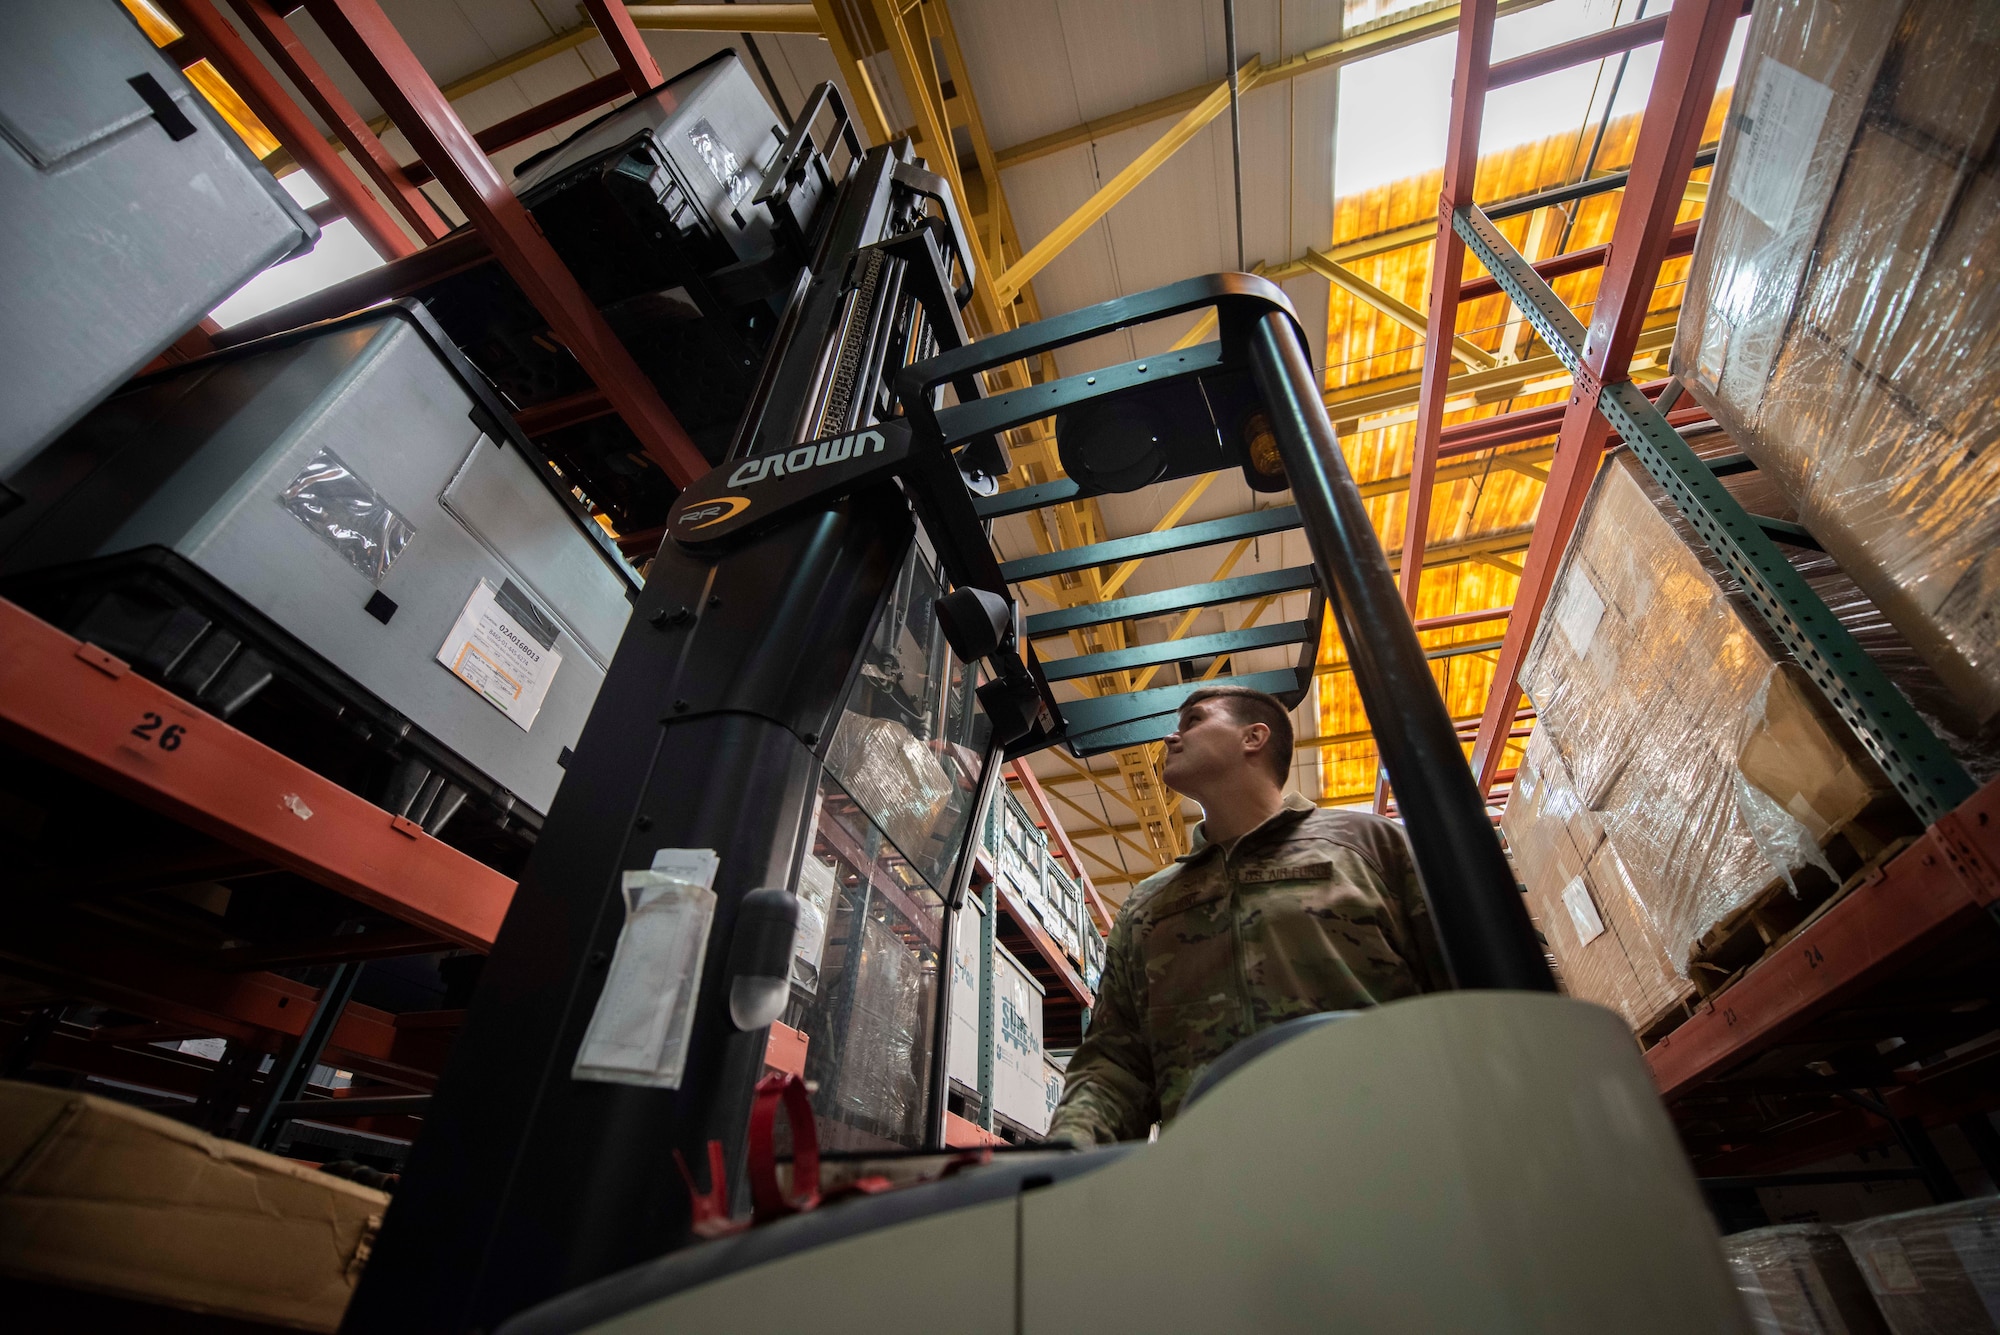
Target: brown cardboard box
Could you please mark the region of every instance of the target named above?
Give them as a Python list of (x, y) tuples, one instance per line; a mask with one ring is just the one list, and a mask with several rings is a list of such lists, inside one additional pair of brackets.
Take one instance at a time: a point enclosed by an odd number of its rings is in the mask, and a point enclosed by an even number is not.
[(110, 1100), (23, 1083), (0, 1082), (0, 1270), (19, 1279), (92, 1290), (188, 1310), (330, 1333), (337, 1328), (387, 1203), (387, 1195)]
[(1798, 820), (1810, 838), (1819, 841), (1884, 797), (1881, 774), (1854, 751), (1836, 714), (1796, 666), (1784, 663), (1766, 679), (1762, 706), (1744, 732), (1736, 763), (1744, 779)]
[(1770, 1226), (1724, 1237), (1723, 1250), (1758, 1335), (1888, 1335), (1888, 1329), (1848, 1250), (1833, 1227), (1816, 1224)]
[[(1608, 462), (1595, 482), (1520, 677), (1540, 716), (1533, 740), (1558, 757), (1580, 805), (1617, 855), (1591, 882), (1599, 898), (1622, 906), (1613, 919), (1640, 999), (1617, 1007), (1629, 1017), (1675, 1003), (1682, 987), (1659, 987), (1661, 958), (1673, 979), (1683, 978), (1705, 934), (1802, 868), (1832, 866), (1821, 843), (1840, 824), (1891, 790), (1839, 718), (1816, 704), (1814, 693), (1711, 569), (1658, 488), (1635, 460), (1621, 452)], [(1529, 881), (1531, 890), (1559, 896), (1563, 886)]]
[(1891, 619), (1952, 692), (1946, 723), (1969, 739), (2000, 726), (2000, 449), (2000, 253), (2000, 186), (1989, 165), (2000, 112), (2000, 0), (1794, 0), (1756, 8), (1672, 356), (1675, 371), (1768, 475), (1780, 482), (1805, 524)]
[(2000, 1332), (2000, 1199), (1986, 1197), (1888, 1216), (1843, 1227), (1839, 1230), (1894, 1335), (1979, 1335), (1983, 1332)]
[(1531, 739), (1502, 822), (1519, 876), (1527, 889), (1526, 902), (1553, 955), (1566, 993), (1616, 1010), (1636, 1030), (1644, 1030), (1694, 989), (1674, 974), (1664, 950), (1631, 891), (1630, 882), (1595, 817), (1581, 801), (1546, 732), (1538, 729)]

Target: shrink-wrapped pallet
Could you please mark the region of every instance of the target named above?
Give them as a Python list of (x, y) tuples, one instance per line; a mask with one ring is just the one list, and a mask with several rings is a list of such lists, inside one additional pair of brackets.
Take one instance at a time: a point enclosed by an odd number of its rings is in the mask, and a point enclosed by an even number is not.
[(845, 714), (828, 753), (828, 766), (866, 812), (906, 856), (928, 872), (946, 851), (948, 803), (955, 786), (932, 749), (901, 723), (851, 712)]
[(1798, 1224), (1761, 1228), (1724, 1237), (1723, 1250), (1758, 1335), (1889, 1335), (1884, 1321), (1848, 1249), (1835, 1229), (1822, 1224)]
[(1676, 973), (1684, 977), (1711, 930), (1767, 899), (1772, 890), (1810, 872), (1837, 886), (1852, 869), (1850, 857), (1828, 852), (1830, 839), (1891, 798), (1888, 782), (1817, 693), (1689, 541), (1684, 522), (1636, 461), (1620, 453), (1600, 472), (1523, 665), (1520, 682), (1539, 713), (1536, 735), (1560, 761), (1580, 806), (1591, 813), (1618, 857), (1625, 889)]
[(1673, 357), (1674, 370), (1793, 502), (1802, 520), (1951, 688), (1954, 726), (1973, 734), (2000, 724), (2000, 449), (1990, 448), (2000, 436), (2000, 179), (1992, 150), (2000, 115), (2000, 0), (1759, 0), (1688, 284)]
[(1679, 1007), (1694, 989), (1677, 975), (1632, 888), (1632, 881), (1593, 813), (1584, 805), (1546, 731), (1535, 732), (1517, 773), (1503, 824), (1518, 876), (1527, 888), (1527, 904), (1552, 954), (1565, 993), (1615, 1010), (1642, 1034)]
[(1893, 1335), (1974, 1335), (2000, 1331), (2000, 1200), (1987, 1197), (1896, 1214), (1847, 1226), (1840, 1230)]

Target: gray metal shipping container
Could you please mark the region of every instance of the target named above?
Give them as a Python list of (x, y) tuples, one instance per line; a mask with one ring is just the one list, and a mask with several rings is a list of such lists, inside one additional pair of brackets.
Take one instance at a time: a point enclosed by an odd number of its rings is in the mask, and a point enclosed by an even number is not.
[[(778, 149), (783, 127), (733, 51), (725, 50), (674, 77), (666, 85), (598, 119), (555, 147), (521, 165), (512, 190), (532, 207), (572, 182), (581, 168), (619, 163), (621, 170), (635, 170), (631, 153), (648, 143), (651, 157), (672, 163), (670, 172), (656, 172), (652, 187), (679, 226), (713, 232), (741, 259), (759, 258), (774, 249), (772, 226), (766, 211), (749, 203), (763, 182), (762, 170)], [(820, 183), (809, 178), (796, 205), (805, 217)]]
[(216, 305), (269, 265), (313, 247), (319, 230), (172, 64), (162, 57), (115, 0), (0, 0), (0, 242), (0, 365), (5, 367), (0, 416), (1, 479), (205, 317)]
[[(15, 585), (137, 551), (165, 551), (193, 566), (519, 801), (544, 814), (562, 777), (561, 752), (578, 737), (627, 619), (636, 578), (595, 525), (564, 501), (497, 399), (419, 306), (395, 304), (156, 373), (101, 406), (15, 476), (28, 506), (0, 522), (0, 571)], [(538, 713), (526, 730), (436, 658), (482, 582), (513, 603), (512, 618), (560, 656)]]

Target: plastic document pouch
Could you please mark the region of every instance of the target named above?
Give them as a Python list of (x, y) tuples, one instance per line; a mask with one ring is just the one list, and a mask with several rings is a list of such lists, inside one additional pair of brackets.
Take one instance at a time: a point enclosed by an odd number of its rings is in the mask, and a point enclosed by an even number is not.
[(678, 1089), (683, 1075), (702, 965), (717, 900), (711, 889), (717, 858), (711, 850), (659, 850), (652, 870), (623, 872), (622, 887), (626, 915), (604, 985), (571, 1073), (574, 1079)]

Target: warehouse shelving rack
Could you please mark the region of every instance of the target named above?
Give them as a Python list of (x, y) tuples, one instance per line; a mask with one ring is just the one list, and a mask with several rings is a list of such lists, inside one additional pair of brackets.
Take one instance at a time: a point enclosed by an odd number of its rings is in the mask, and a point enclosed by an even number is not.
[[(1403, 569), (1412, 606), (1440, 459), (1559, 430), (1552, 470), (1472, 758), (1484, 790), (1492, 793), (1520, 703), (1516, 678), (1596, 468), (1616, 429), (1649, 464), (1659, 461), (1716, 528), (1710, 539), (1758, 564), (1769, 532), (1709, 505), (1718, 498), (1667, 437), (1687, 419), (1667, 385), (1650, 405), (1628, 375), (1661, 261), (1691, 248), (1694, 229), (1674, 222), (1740, 0), (1686, 0), (1670, 13), (1506, 62), (1490, 61), (1494, 0), (1463, 4), (1428, 327), (1450, 329), (1461, 301), (1500, 289), (1521, 304), (1554, 351), (1569, 350), (1577, 390), (1567, 405), (1443, 428), (1450, 340), (1426, 347)], [(317, 993), (269, 968), (490, 941), (513, 887), (508, 880), (139, 678), (115, 660), (0, 602), (0, 740), (100, 788), (116, 811), (152, 812), (217, 864), (231, 858), (286, 868), (399, 924), (351, 939), (294, 945), (254, 969), (110, 950), (102, 943), (22, 928), (9, 934), (6, 953), (55, 988), (151, 1018), (151, 1025), (89, 1041), (50, 1022), (19, 1032), (16, 1052), (150, 1086), (197, 1092), (208, 1066), (146, 1045), (152, 1039), (199, 1032), (283, 1045), (306, 1033)], [(1949, 990), (1916, 985), (1994, 963), (2000, 878), (2000, 791), (1972, 789), (1924, 753), (1884, 739), (1882, 721), (1857, 708), (1862, 730), (1929, 822), (1925, 834), (1652, 1049), (1647, 1058), (1685, 1126), (1704, 1121), (1726, 1131), (1691, 1143), (1705, 1171), (1751, 1172), (1813, 1161), (1881, 1134), (1890, 1117), (1939, 1123), (1990, 1100), (1991, 1070), (1958, 1066), (1910, 1086), (1886, 1069), (1877, 1113), (1780, 1066), (1798, 1052), (1951, 1014)], [(416, 165), (398, 165), (266, 0), (226, 0), (423, 242), (411, 243), (207, 0), (167, 0), (185, 34), (170, 56), (210, 60), (390, 263), (223, 335), (226, 343), (353, 311), (496, 258), (577, 354), (595, 389), (534, 410), (530, 434), (616, 411), (677, 485), (706, 469), (681, 429), (493, 168), (486, 155), (663, 79), (622, 5), (603, 0), (585, 4), (620, 70), (473, 136), (374, 0), (310, 0), (306, 7), (419, 152)], [(1663, 47), (1612, 244), (1528, 266), (1481, 223), (1472, 195), (1483, 101), (1490, 90), (1656, 41)], [(350, 1003), (329, 1031), (324, 1057), (419, 1092), (436, 1076), (457, 1012), (400, 1017)], [(996, 895), (997, 922), (1080, 1027), (1092, 997), (1028, 910)], [(1605, 273), (1589, 329), (1559, 308), (1542, 279), (1599, 264)], [(1830, 1108), (1777, 1135), (1742, 1110), (1754, 1103), (1805, 1098)], [(435, 179), (473, 222), (450, 236), (417, 186)], [(1826, 656), (1811, 625), (1791, 628), (1805, 657)], [(152, 743), (131, 734), (150, 712), (164, 720)], [(1022, 779), (1052, 839), (1062, 828)], [(1462, 282), (1468, 248), (1490, 273)], [(404, 1108), (382, 1105), (380, 1127), (400, 1126)], [(1853, 674), (1827, 666), (1836, 695)], [(179, 749), (159, 745), (171, 718)]]
[[(125, 1085), (229, 1103), (209, 1125), (222, 1126), (243, 1098), (268, 1144), (285, 1119), (301, 1113), (394, 1139), (411, 1140), (464, 1012), (453, 1008), (394, 1014), (348, 999), (359, 961), (397, 955), (490, 948), (514, 892), (514, 881), (143, 678), (118, 659), (0, 599), (0, 741), (61, 784), (106, 827), (136, 830), (137, 850), (120, 844), (70, 869), (60, 912), (16, 903), (1, 951), (11, 974), (46, 996), (82, 1002), (140, 1022), (77, 1026), (53, 1003), (0, 1033), (0, 1074), (20, 1074), (35, 1062)], [(585, 7), (620, 68), (473, 136), (375, 0), (314, 0), (308, 12), (416, 148), (419, 162), (400, 165), (301, 43), (279, 7), (266, 0), (226, 0), (247, 29), (351, 153), (359, 173), (337, 155), (304, 111), (211, 0), (161, 0), (181, 33), (164, 51), (183, 68), (207, 59), (329, 197), (314, 219), (348, 216), (387, 264), (225, 334), (206, 320), (168, 355), (176, 359), (361, 309), (483, 262), (498, 260), (576, 356), (596, 387), (577, 401), (538, 406), (533, 432), (615, 411), (677, 486), (706, 471), (707, 464), (486, 156), (665, 79), (621, 3), (593, 0)], [(350, 901), (353, 919), (323, 939), (240, 942), (221, 950), (156, 923), (121, 922), (103, 891), (287, 873)], [(322, 1062), (378, 1083), (306, 1098), (305, 1077)], [(472, 223), (454, 233), (418, 187), (435, 179)], [(223, 1037), (236, 1046), (221, 1062), (172, 1050), (183, 1037)], [(798, 1036), (776, 1026), (766, 1060), (780, 1069), (798, 1069)], [(273, 972), (332, 965), (332, 977), (318, 988)], [(369, 189), (371, 181), (418, 237), (412, 242)]]
[[(449, 1009), (395, 1015), (345, 998), (359, 960), (448, 949), (489, 950), (515, 889), (513, 881), (143, 678), (118, 660), (0, 599), (0, 740), (102, 791), (108, 820), (134, 810), (152, 813), (189, 871), (228, 875), (282, 868), (373, 912), (368, 931), (240, 951), (241, 960), (155, 949), (158, 940), (78, 930), (74, 922), (22, 923), (0, 950), (12, 971), (57, 994), (147, 1018), (143, 1024), (86, 1030), (58, 1022), (53, 1006), (0, 1038), (8, 1071), (34, 1062), (200, 1099), (225, 1072), (214, 1062), (159, 1046), (178, 1037), (223, 1037), (302, 1068), (288, 1090), (250, 1074), (251, 1124), (299, 1112), (397, 1139), (411, 1139), (464, 1012)], [(516, 414), (530, 437), (616, 412), (678, 487), (709, 467), (513, 194), (487, 155), (666, 81), (623, 4), (588, 0), (587, 13), (619, 69), (473, 135), (375, 0), (311, 0), (305, 9), (419, 153), (416, 163), (401, 165), (298, 38), (281, 7), (266, 0), (160, 0), (181, 33), (165, 50), (183, 69), (207, 59), (329, 197), (314, 218), (348, 217), (386, 262), (380, 267), (222, 332), (204, 321), (172, 354), (181, 357), (348, 314), (494, 260), (521, 287), (589, 375), (593, 389)], [(1058, 1046), (1079, 1042), (1093, 994), (1030, 905), (996, 885), (999, 937), (1048, 989), (1048, 1026)], [(301, 1098), (300, 1082), (315, 1063), (338, 1066), (394, 1087), (353, 1098)], [(1111, 919), (1031, 774), (1021, 765), (1017, 778), (1080, 883), (1099, 929)], [(217, 5), (225, 3), (348, 151), (359, 172), (342, 159)], [(767, 1069), (801, 1071), (804, 1036), (777, 1024), (766, 1052)], [(472, 223), (454, 232), (418, 187), (435, 180)], [(335, 965), (334, 977), (317, 989), (268, 970)], [(623, 534), (627, 555), (647, 555), (662, 534)], [(154, 873), (176, 874), (164, 855), (146, 860)], [(162, 721), (146, 739), (135, 730), (152, 717)]]
[[(1699, 459), (1678, 432), (1680, 385), (1635, 386), (1629, 369), (1662, 261), (1676, 250), (1676, 221), (1735, 20), (1751, 8), (1734, 0), (1679, 4), (1669, 13), (1496, 65), (1490, 61), (1495, 3), (1463, 5), (1429, 303), (1429, 329), (1450, 329), (1467, 293), (1504, 292), (1573, 375), (1548, 481), (1471, 760), (1484, 792), (1503, 780), (1502, 751), (1522, 700), (1517, 679), (1606, 447), (1627, 447), (1680, 508), (1927, 827), (1918, 840), (1797, 930), (1648, 1051), (1648, 1060), (1702, 1174), (1736, 1177), (1797, 1167), (1896, 1135), (1940, 1200), (1957, 1195), (1921, 1128), (1957, 1121), (1998, 1176), (2000, 1152), (1982, 1115), (2000, 1101), (1993, 1047), (1952, 1048), (1992, 1027), (1980, 1013), (2000, 952), (2000, 782), (1979, 788), (1793, 568), (1777, 544), (1817, 546), (1798, 526), (1745, 512), (1718, 477), (1752, 466), (1741, 456)], [(1657, 40), (1662, 48), (1589, 327), (1548, 286), (1561, 261), (1529, 264), (1473, 200), (1483, 102), (1490, 90)], [(1426, 343), (1404, 551), (1422, 551), (1440, 448), (1451, 340)], [(1955, 1054), (1919, 1069), (1890, 1055), (1920, 1033), (1928, 1050)], [(1404, 596), (1413, 609), (1421, 561), (1405, 558)], [(1463, 281), (1468, 250), (1487, 274)]]

